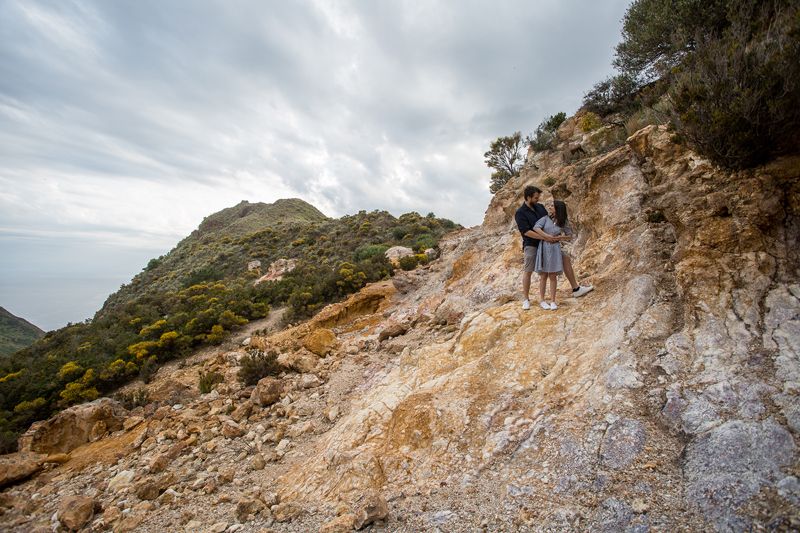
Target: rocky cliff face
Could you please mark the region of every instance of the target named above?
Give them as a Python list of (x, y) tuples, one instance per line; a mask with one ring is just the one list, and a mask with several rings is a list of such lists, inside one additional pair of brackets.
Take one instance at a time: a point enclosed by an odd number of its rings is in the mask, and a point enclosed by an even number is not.
[[(93, 498), (85, 524), (118, 530), (307, 531), (344, 531), (379, 520), (373, 528), (388, 531), (562, 531), (734, 530), (799, 527), (800, 490), (797, 439), (800, 428), (800, 217), (800, 158), (785, 158), (751, 172), (723, 172), (671, 140), (668, 131), (650, 125), (610, 152), (597, 148), (604, 136), (582, 134), (571, 118), (561, 127), (557, 149), (532, 157), (528, 168), (494, 197), (482, 226), (458, 232), (441, 244), (441, 258), (424, 267), (368, 288), (301, 325), (250, 342), (252, 347), (278, 351), (287, 370), (280, 391), (270, 381), (254, 391), (235, 381), (240, 350), (211, 355), (186, 368), (159, 371), (154, 388), (203, 368), (223, 373), (227, 381), (208, 396), (185, 390), (132, 412), (122, 429), (72, 451), (66, 463), (46, 463), (38, 477), (4, 492), (2, 523), (21, 532), (47, 525), (64, 496)], [(563, 289), (559, 311), (522, 310), (519, 301), (521, 254), (512, 215), (527, 184), (553, 183), (549, 191), (566, 201), (578, 236), (571, 250), (579, 277), (594, 284), (597, 290), (576, 301)]]

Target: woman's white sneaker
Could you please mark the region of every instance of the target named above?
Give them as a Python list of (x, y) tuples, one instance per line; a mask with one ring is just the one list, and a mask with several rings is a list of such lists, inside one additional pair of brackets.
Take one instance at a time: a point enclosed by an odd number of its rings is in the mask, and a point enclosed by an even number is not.
[(550, 310), (554, 310), (558, 309), (558, 305), (554, 302), (551, 302), (549, 305)]
[(525, 310), (529, 310), (530, 308), (530, 301), (526, 299), (526, 300), (523, 301), (522, 305), (522, 309)]
[(545, 310), (549, 310), (551, 309), (549, 304), (545, 301), (540, 301), (540, 307)]

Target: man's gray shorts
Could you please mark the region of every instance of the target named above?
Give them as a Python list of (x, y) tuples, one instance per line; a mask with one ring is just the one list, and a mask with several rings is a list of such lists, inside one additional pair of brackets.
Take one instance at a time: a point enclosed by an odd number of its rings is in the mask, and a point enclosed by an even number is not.
[(534, 272), (535, 268), (536, 255), (538, 248), (534, 246), (524, 246), (524, 266), (523, 268), (524, 272)]

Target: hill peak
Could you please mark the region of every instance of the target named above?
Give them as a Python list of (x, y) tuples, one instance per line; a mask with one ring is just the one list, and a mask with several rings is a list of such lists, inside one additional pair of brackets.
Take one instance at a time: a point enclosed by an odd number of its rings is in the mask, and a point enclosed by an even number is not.
[(312, 205), (299, 198), (291, 198), (287, 199), (279, 199), (272, 203), (258, 202), (254, 203), (244, 200), (234, 206), (223, 209), (204, 218), (197, 230), (192, 234), (203, 235), (223, 230), (233, 236), (242, 236), (267, 226), (279, 223), (296, 222), (302, 223), (323, 221), (327, 218), (322, 212)]

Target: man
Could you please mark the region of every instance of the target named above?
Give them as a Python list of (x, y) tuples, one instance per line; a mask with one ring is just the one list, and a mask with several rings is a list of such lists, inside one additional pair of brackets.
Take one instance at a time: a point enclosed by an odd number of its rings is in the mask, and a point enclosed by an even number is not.
[[(523, 195), (525, 200), (515, 213), (515, 220), (523, 239), (524, 266), (523, 271), (523, 293), (524, 297), (523, 310), (530, 310), (529, 294), (532, 274), (534, 270), (536, 255), (540, 239), (546, 239), (532, 230), (538, 220), (547, 215), (547, 211), (543, 205), (538, 202), (542, 192), (538, 187), (530, 185), (525, 187)], [(572, 288), (572, 297), (578, 297), (583, 296), (593, 290), (592, 285), (582, 286), (577, 284), (569, 256), (563, 253), (563, 271)], [(557, 237), (547, 237), (547, 242), (558, 242)]]

